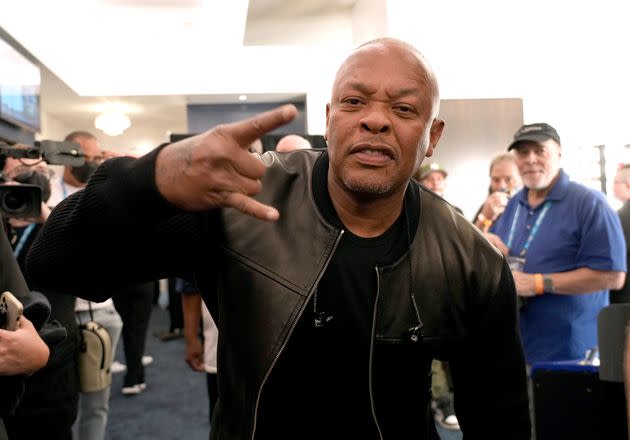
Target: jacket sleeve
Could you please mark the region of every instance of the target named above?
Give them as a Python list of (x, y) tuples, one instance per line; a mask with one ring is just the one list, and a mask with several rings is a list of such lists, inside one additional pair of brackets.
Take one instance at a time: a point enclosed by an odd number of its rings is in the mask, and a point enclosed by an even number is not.
[(512, 440), (530, 439), (531, 429), (529, 414), (525, 364), (519, 330), (515, 288), (511, 273), (504, 259), (501, 277), (497, 290), (484, 305), (477, 310), (471, 324), (471, 333), (466, 347), (451, 360), (450, 364), (454, 388), (456, 413), (466, 440), (475, 439), (503, 439), (507, 436)]
[(110, 159), (102, 164), (84, 189), (63, 200), (53, 211), (28, 253), (26, 264), (27, 277), (34, 289), (69, 294), (94, 301), (102, 301), (108, 298), (117, 287), (159, 279), (174, 277), (180, 273), (193, 271), (199, 260), (199, 253), (208, 245), (204, 231), (208, 218), (218, 218), (218, 211), (198, 214), (186, 213), (169, 204), (157, 190), (154, 173), (156, 159), (159, 148), (138, 159), (126, 157)]

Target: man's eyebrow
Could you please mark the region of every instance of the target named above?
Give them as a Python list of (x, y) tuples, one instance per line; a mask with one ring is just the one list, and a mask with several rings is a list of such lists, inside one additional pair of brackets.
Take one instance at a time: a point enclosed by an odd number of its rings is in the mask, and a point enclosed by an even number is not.
[(360, 82), (353, 81), (355, 82), (348, 82), (346, 83), (346, 87), (359, 91), (361, 93), (369, 95), (375, 92), (376, 91), (370, 88), (365, 84)]
[[(365, 84), (360, 82), (346, 82), (346, 87), (356, 90), (361, 93), (368, 95), (375, 93), (375, 90), (374, 90)], [(419, 92), (417, 87), (408, 87), (399, 89), (392, 93), (387, 94), (392, 98), (399, 98), (405, 96), (415, 95)]]

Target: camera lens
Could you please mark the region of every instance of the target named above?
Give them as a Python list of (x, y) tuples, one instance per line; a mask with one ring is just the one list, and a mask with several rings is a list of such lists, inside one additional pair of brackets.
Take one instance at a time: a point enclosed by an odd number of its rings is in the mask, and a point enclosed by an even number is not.
[(17, 185), (0, 185), (0, 212), (4, 217), (27, 218), (36, 217), (40, 215), (41, 203), (41, 189), (38, 185), (24, 184)]
[(24, 198), (23, 194), (16, 192), (5, 192), (0, 200), (0, 205), (5, 212), (9, 212), (18, 213), (22, 210), (26, 202), (27, 202)]

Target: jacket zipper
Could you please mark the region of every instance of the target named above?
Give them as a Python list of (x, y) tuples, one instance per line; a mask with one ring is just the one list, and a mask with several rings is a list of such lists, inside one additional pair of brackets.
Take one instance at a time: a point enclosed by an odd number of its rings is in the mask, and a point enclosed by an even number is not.
[(287, 336), (283, 344), (274, 358), (269, 368), (265, 374), (257, 392), (256, 398), (251, 440), (254, 440), (257, 422), (258, 405), (262, 390), (268, 378), (278, 359), (284, 350), (292, 333), (308, 304), (314, 292), (317, 288), (318, 284), (326, 269), (345, 231), (344, 230), (340, 230), (332, 249), (326, 261), (316, 279), (314, 284), (314, 288), (309, 293), (294, 322), (290, 328)]
[(373, 364), (374, 346), (376, 326), (376, 321), (379, 297), (380, 293), (380, 272), (378, 267), (375, 267), (377, 282), (377, 288), (374, 306), (373, 314), (371, 338), (370, 346), (369, 361), (368, 386), (369, 390), (370, 404), (372, 414), (374, 422), (381, 440), (383, 440), (382, 430), (381, 429), (378, 422), (375, 410), (372, 381), (373, 369)]

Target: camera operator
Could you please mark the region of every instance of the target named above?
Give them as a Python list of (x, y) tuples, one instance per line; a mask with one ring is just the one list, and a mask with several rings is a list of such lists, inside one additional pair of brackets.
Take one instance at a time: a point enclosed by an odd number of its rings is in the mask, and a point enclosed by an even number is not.
[[(34, 237), (34, 233), (35, 225), (44, 223), (50, 214), (51, 210), (46, 203), (51, 193), (51, 187), (50, 180), (53, 173), (46, 162), (41, 158), (20, 158), (7, 157), (0, 159), (1, 173), (4, 184), (8, 185), (12, 184), (16, 185), (25, 184), (38, 186), (41, 190), (40, 214), (34, 218), (24, 218), (10, 217), (6, 219), (11, 227), (8, 231), (11, 241), (12, 247), (16, 247), (14, 240), (21, 239), (23, 244), (15, 253), (22, 268), (26, 252), (22, 250), (27, 239), (30, 243)], [(16, 145), (12, 148), (29, 148), (24, 145)], [(23, 234), (27, 235), (22, 239)]]
[[(51, 309), (48, 300), (39, 292), (30, 292), (14, 255), (4, 227), (0, 230), (0, 291), (11, 291), (23, 305), (23, 315), (19, 320), (18, 328), (14, 331), (0, 330), (0, 390), (0, 439), (8, 439), (3, 420), (10, 417), (25, 392), (25, 377), (31, 375), (45, 366), (49, 359), (50, 349), (66, 337), (66, 331), (57, 323), (45, 323), (50, 315)], [(3, 180), (7, 182), (14, 178), (16, 183), (39, 184), (44, 192), (47, 169), (44, 163), (40, 165), (41, 160), (27, 159), (22, 162), (0, 153), (0, 164)], [(47, 216), (50, 210), (42, 209), (42, 216)], [(19, 226), (17, 219), (10, 219), (15, 225)], [(7, 176), (4, 169), (13, 171)], [(8, 222), (6, 226), (12, 229)], [(39, 335), (37, 329), (41, 329)]]
[[(25, 391), (20, 405), (13, 413), (5, 418), (6, 430), (10, 438), (37, 438), (40, 433), (47, 433), (46, 438), (71, 438), (62, 433), (69, 433), (72, 423), (76, 417), (78, 396), (78, 378), (74, 359), (77, 348), (77, 330), (74, 318), (74, 298), (45, 291), (45, 296), (40, 294), (41, 298), (49, 307), (51, 320), (58, 321), (57, 329), (70, 336), (58, 344), (51, 346), (48, 362), (44, 367), (27, 378)], [(41, 191), (41, 201), (40, 214), (34, 218), (24, 218), (10, 217), (3, 220), (13, 253), (11, 257), (18, 265), (17, 270), (23, 269), (26, 255), (41, 226), (46, 220), (51, 211), (46, 204), (51, 192), (50, 179), (52, 173), (46, 161), (41, 157), (13, 157), (0, 153), (0, 168), (5, 185), (37, 185)], [(27, 145), (13, 145), (12, 150), (29, 149)], [(38, 423), (32, 423), (36, 418)]]
[[(46, 364), (49, 356), (49, 348), (37, 331), (48, 316), (50, 308), (45, 298), (36, 292), (30, 293), (14, 257), (11, 252), (11, 248), (3, 228), (0, 228), (0, 290), (12, 292), (22, 303), (24, 307), (24, 315), (20, 318), (18, 328), (14, 331), (0, 330), (0, 399), (0, 440), (4, 440), (8, 438), (2, 421), (15, 409), (24, 391), (24, 377), (35, 372)], [(41, 333), (49, 344), (64, 336), (66, 332), (54, 334), (60, 327), (49, 326)]]

